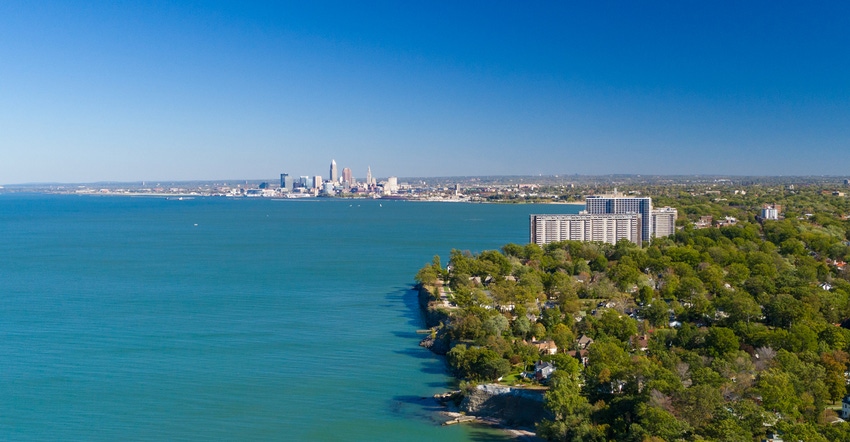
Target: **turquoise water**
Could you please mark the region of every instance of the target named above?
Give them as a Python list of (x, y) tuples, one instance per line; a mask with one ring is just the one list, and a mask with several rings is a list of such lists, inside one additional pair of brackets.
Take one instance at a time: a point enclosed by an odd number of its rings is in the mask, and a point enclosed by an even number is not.
[(382, 201), (222, 199), (207, 198), (179, 201), (154, 198), (25, 195), (0, 195), (0, 440), (483, 440), (499, 437), (493, 430), (462, 426), (442, 427), (431, 401), (422, 399), (451, 386), (442, 360), (419, 347), (415, 330), (423, 326), (411, 286), (415, 272), (437, 253), (446, 259), (451, 248), (479, 251), (527, 241), (529, 213), (577, 213), (576, 206), (490, 205)]

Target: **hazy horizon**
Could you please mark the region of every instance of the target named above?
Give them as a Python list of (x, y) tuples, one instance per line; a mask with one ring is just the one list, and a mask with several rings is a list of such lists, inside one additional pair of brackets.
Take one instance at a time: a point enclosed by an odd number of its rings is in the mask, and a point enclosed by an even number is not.
[[(626, 179), (636, 178), (647, 179), (669, 179), (674, 181), (689, 178), (724, 179), (734, 180), (738, 179), (753, 180), (765, 179), (769, 180), (798, 179), (816, 179), (829, 181), (834, 179), (838, 182), (848, 179), (850, 174), (844, 175), (743, 175), (721, 174), (600, 174), (596, 175), (576, 174), (553, 174), (549, 175), (468, 175), (446, 176), (398, 176), (398, 180), (475, 180), (490, 179), (496, 181), (518, 179), (530, 179), (539, 178), (543, 181), (555, 179), (567, 182), (580, 182), (588, 180), (621, 178)], [(193, 184), (197, 183), (212, 184), (257, 184), (265, 182), (276, 185), (280, 177), (265, 177), (263, 178), (234, 178), (200, 179), (191, 180), (181, 179), (147, 180), (107, 180), (84, 182), (38, 182), (0, 183), (0, 187), (77, 186), (94, 185), (142, 185), (150, 186), (166, 184)], [(375, 176), (379, 180), (384, 180), (388, 177)]]
[(580, 4), (493, 2), (478, 4), (314, 1), (307, 4), (235, 2), (90, 4), (76, 1), (38, 4), (11, 0), (0, 5), (0, 159), (0, 183), (55, 183), (215, 181), (217, 176), (278, 177), (280, 173), (326, 176), (331, 158), (365, 178), (367, 165), (377, 177), (588, 175), (842, 176), (850, 173), (850, 63), (845, 45), (850, 33), (843, 18), (850, 16), (850, 4), (836, 2), (812, 5), (769, 2), (730, 2), (655, 4), (609, 3)]

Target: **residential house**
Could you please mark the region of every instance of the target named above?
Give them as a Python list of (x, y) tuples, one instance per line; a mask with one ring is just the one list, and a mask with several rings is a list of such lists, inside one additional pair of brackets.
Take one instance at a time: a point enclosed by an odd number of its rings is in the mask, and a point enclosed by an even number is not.
[(701, 229), (711, 227), (713, 219), (713, 217), (711, 216), (701, 216), (698, 221), (694, 223), (694, 228), (699, 229)]
[(841, 409), (839, 414), (841, 418), (846, 420), (850, 418), (850, 395), (846, 395), (842, 400), (842, 409)]
[(537, 381), (541, 381), (548, 380), (550, 376), (556, 369), (552, 363), (548, 362), (539, 361), (535, 364), (534, 373), (534, 377)]
[(557, 353), (558, 349), (554, 341), (550, 340), (544, 341), (534, 341), (532, 344), (538, 349), (541, 354), (555, 355)]
[(576, 340), (576, 346), (578, 350), (583, 350), (585, 349), (594, 342), (593, 339), (583, 334)]
[(579, 360), (582, 365), (586, 367), (588, 364), (589, 359), (588, 358), (588, 350), (580, 350), (576, 351), (570, 351), (566, 354)]
[(733, 217), (726, 216), (724, 219), (717, 222), (717, 226), (720, 227), (732, 226), (737, 224), (737, 219)]
[(630, 338), (630, 342), (635, 350), (639, 350), (645, 352), (648, 350), (649, 336), (645, 334), (641, 335), (637, 335)]

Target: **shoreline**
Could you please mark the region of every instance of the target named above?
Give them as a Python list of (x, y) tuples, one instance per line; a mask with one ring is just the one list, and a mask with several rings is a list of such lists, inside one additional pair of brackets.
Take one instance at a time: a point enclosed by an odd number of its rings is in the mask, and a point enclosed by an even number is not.
[(19, 194), (23, 193), (51, 195), (110, 197), (139, 197), (162, 198), (214, 198), (271, 200), (278, 201), (312, 199), (320, 198), (331, 200), (349, 200), (394, 201), (436, 203), (498, 204), (511, 205), (516, 204), (520, 205), (527, 204), (581, 206), (585, 206), (587, 202), (579, 201), (497, 201), (458, 199), (398, 198), (394, 197), (388, 198), (333, 196), (329, 197), (308, 195), (300, 196), (253, 196), (213, 193), (206, 194), (194, 192), (177, 192), (173, 193), (163, 192), (101, 192), (97, 191), (87, 192), (23, 191), (10, 191), (8, 192), (0, 192), (0, 194)]
[(539, 437), (535, 432), (525, 429), (508, 427), (498, 419), (494, 418), (474, 416), (452, 411), (442, 411), (440, 414), (451, 419), (441, 425), (446, 426), (459, 424), (480, 425), (500, 430), (504, 432), (513, 439), (521, 441), (534, 442), (541, 442), (545, 440)]
[[(462, 403), (470, 400), (476, 394), (463, 394), (459, 389), (432, 396), (433, 400), (444, 409), (439, 414), (450, 419), (445, 421), (442, 425), (452, 425), (464, 423), (483, 425), (500, 430), (512, 438), (517, 440), (538, 442), (545, 440), (537, 436), (536, 432), (524, 426), (509, 426), (504, 419), (488, 413), (477, 414), (480, 410), (470, 409), (468, 414), (459, 410), (464, 407)], [(435, 331), (439, 324), (447, 322), (451, 316), (451, 312), (439, 307), (443, 305), (438, 301), (433, 299), (431, 292), (422, 284), (418, 284), (413, 288), (417, 291), (418, 302), (426, 327), (430, 330)], [(420, 341), (419, 347), (424, 347), (433, 353), (444, 358), (450, 346), (446, 336), (437, 332)], [(504, 386), (510, 390), (517, 387)]]

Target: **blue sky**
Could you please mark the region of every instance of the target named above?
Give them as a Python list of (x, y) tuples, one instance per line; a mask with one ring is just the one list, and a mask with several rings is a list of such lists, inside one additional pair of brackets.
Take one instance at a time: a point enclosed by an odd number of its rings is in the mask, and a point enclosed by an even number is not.
[(0, 1), (0, 183), (272, 178), (285, 171), (293, 175), (325, 175), (331, 158), (364, 178), (368, 164), (376, 176), (526, 175), (531, 174), (610, 174), (850, 175), (850, 2), (537, 2), (533, 1), (239, 2), (42, 2)]

